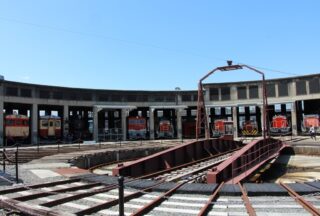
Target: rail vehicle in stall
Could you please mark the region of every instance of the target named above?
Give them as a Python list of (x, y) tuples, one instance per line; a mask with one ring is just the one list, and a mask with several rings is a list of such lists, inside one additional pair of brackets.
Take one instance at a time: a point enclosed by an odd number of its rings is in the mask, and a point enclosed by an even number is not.
[(147, 121), (145, 117), (135, 116), (137, 117), (128, 117), (128, 135), (129, 139), (146, 139), (147, 137)]
[(25, 115), (13, 114), (9, 115), (6, 115), (4, 119), (4, 125), (5, 135), (8, 141), (9, 140), (24, 140), (28, 138), (29, 136), (29, 117)]
[(39, 134), (41, 138), (48, 139), (60, 139), (61, 137), (61, 118), (57, 116), (48, 115), (46, 116), (41, 116), (39, 122)]
[(254, 136), (258, 135), (259, 131), (258, 129), (258, 125), (256, 120), (246, 120), (248, 121), (244, 121), (242, 124), (241, 130), (241, 134), (244, 136)]
[(92, 119), (88, 119), (78, 116), (69, 120), (69, 135), (68, 133), (69, 139), (74, 140), (82, 139), (85, 140), (90, 139), (92, 138), (93, 128), (93, 121)]
[(159, 121), (159, 124), (157, 132), (157, 137), (160, 138), (174, 138), (174, 129), (172, 124), (169, 120), (163, 119)]
[(214, 123), (212, 129), (212, 136), (216, 138), (218, 137), (222, 137), (226, 135), (233, 135), (233, 121), (229, 121), (225, 119), (217, 119), (213, 121), (215, 122)]
[(270, 132), (274, 134), (288, 134), (291, 130), (290, 122), (289, 121), (287, 117), (283, 115), (275, 115), (272, 119), (271, 125), (270, 128)]
[(301, 126), (301, 131), (304, 133), (309, 133), (310, 128), (313, 126), (317, 134), (318, 132), (319, 134), (319, 115), (315, 114), (311, 114), (309, 115), (305, 115), (303, 116), (303, 120)]

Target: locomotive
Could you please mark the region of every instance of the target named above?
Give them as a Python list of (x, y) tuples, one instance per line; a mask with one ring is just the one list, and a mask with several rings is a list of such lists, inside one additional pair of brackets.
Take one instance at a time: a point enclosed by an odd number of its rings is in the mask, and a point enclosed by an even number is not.
[(129, 117), (128, 120), (128, 135), (129, 139), (146, 139), (147, 131), (147, 123), (146, 118), (137, 116), (135, 117)]
[(225, 119), (216, 119), (214, 122), (214, 127), (213, 125), (212, 131), (213, 137), (219, 137), (227, 135), (232, 135), (233, 133), (233, 121), (229, 121)]
[(11, 114), (13, 115), (6, 115), (5, 118), (4, 126), (5, 134), (6, 138), (17, 140), (15, 139), (26, 139), (29, 135), (29, 117), (25, 115)]
[(61, 138), (61, 118), (57, 116), (48, 115), (46, 116), (41, 116), (39, 122), (39, 134), (41, 138), (46, 138), (44, 139), (52, 138), (57, 139)]
[(301, 128), (302, 132), (307, 133), (309, 132), (310, 128), (311, 127), (313, 126), (315, 130), (316, 133), (319, 132), (319, 115), (315, 114), (311, 114), (309, 115), (304, 115), (303, 117), (303, 121), (301, 125)]
[(286, 116), (282, 115), (277, 115), (272, 118), (272, 120), (270, 130), (271, 134), (272, 133), (278, 134), (277, 133), (281, 134), (285, 133), (289, 133), (291, 129), (289, 122)]
[(163, 119), (161, 121), (160, 119), (158, 130), (158, 138), (174, 138), (174, 131), (172, 123), (169, 120)]
[(242, 124), (242, 129), (241, 131), (242, 135), (247, 136), (254, 136), (258, 135), (258, 126), (257, 121), (253, 120), (247, 120), (249, 121), (244, 121)]

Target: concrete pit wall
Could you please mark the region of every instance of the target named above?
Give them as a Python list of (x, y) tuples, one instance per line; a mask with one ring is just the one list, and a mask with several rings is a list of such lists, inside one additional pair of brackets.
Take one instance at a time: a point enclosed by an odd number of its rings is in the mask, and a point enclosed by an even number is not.
[(151, 148), (147, 148), (129, 149), (124, 149), (111, 151), (101, 152), (90, 154), (83, 155), (72, 159), (68, 162), (73, 165), (83, 169), (87, 169), (103, 164), (119, 161), (126, 160), (135, 159), (147, 156), (169, 148), (170, 147), (155, 147)]

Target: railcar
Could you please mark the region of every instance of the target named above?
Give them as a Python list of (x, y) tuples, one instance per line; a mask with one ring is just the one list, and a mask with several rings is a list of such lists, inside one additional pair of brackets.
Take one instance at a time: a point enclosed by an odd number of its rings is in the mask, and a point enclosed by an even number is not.
[(57, 116), (48, 115), (46, 116), (41, 116), (39, 122), (39, 134), (41, 138), (46, 138), (44, 139), (51, 138), (57, 139), (61, 138), (61, 118)]
[(214, 124), (212, 128), (212, 131), (213, 137), (222, 137), (226, 135), (233, 135), (233, 121), (229, 121), (225, 119), (216, 119), (215, 121), (214, 119)]
[(282, 134), (289, 133), (291, 129), (290, 124), (286, 116), (282, 115), (277, 115), (272, 118), (272, 120), (270, 130), (271, 133), (278, 134)]
[(141, 117), (138, 116), (134, 117), (129, 117), (128, 120), (128, 133), (129, 139), (146, 139), (147, 131), (147, 122), (145, 117)]
[(242, 123), (242, 127), (241, 131), (242, 135), (247, 136), (254, 136), (258, 135), (259, 131), (258, 130), (258, 126), (257, 121), (253, 120), (247, 120), (249, 121), (245, 121)]
[(311, 114), (309, 115), (304, 115), (303, 118), (303, 123), (302, 121), (301, 128), (302, 132), (307, 133), (309, 132), (311, 126), (312, 128), (312, 125), (317, 133), (319, 132), (319, 115), (315, 114)]
[(174, 138), (174, 131), (172, 123), (168, 120), (162, 119), (164, 120), (160, 120), (158, 130), (158, 138)]
[(29, 117), (25, 115), (11, 114), (13, 115), (6, 115), (4, 125), (5, 135), (7, 139), (26, 139), (29, 135)]

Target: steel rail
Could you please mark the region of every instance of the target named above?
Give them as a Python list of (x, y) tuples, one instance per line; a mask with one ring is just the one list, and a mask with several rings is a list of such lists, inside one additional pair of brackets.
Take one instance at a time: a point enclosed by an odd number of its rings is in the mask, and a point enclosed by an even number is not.
[(207, 214), (209, 210), (210, 206), (212, 206), (212, 202), (217, 199), (218, 193), (224, 184), (224, 182), (222, 182), (214, 191), (213, 193), (209, 198), (206, 204), (203, 206), (198, 214), (198, 216), (203, 216), (207, 215)]
[[(119, 199), (115, 199), (102, 203), (101, 203), (86, 209), (73, 213), (79, 216), (90, 214), (97, 212), (105, 208), (113, 206), (118, 204), (119, 203)], [(124, 196), (124, 202), (126, 202), (132, 199), (140, 196), (147, 192), (151, 191), (154, 187), (158, 186), (164, 183), (165, 182), (159, 182), (154, 185), (149, 187), (142, 190), (140, 190), (131, 194)]]
[(3, 209), (7, 209), (16, 210), (20, 212), (22, 212), (28, 215), (35, 216), (41, 216), (45, 215), (50, 216), (58, 216), (67, 215), (69, 214), (64, 214), (56, 211), (52, 211), (51, 209), (43, 207), (41, 208), (37, 208), (33, 206), (35, 205), (27, 205), (18, 201), (2, 196), (0, 196), (0, 208)]
[(65, 180), (52, 182), (39, 184), (36, 184), (28, 186), (24, 186), (12, 188), (1, 190), (0, 191), (0, 195), (3, 194), (5, 194), (17, 192), (27, 190), (40, 188), (47, 187), (49, 187), (64, 184), (72, 183), (80, 181), (80, 179), (68, 179), (70, 180)]
[(280, 185), (287, 190), (288, 194), (297, 202), (306, 210), (312, 214), (312, 215), (316, 215), (318, 216), (320, 215), (320, 211), (316, 208), (311, 203), (307, 201), (301, 196), (297, 193), (291, 188), (287, 185), (281, 182), (280, 181)]
[(252, 206), (250, 201), (248, 197), (246, 192), (241, 184), (242, 183), (238, 183), (238, 185), (241, 191), (242, 195), (241, 197), (244, 202), (247, 212), (250, 216), (256, 216), (256, 213), (253, 207)]
[(145, 179), (150, 178), (161, 175), (162, 174), (186, 167), (202, 162), (208, 160), (224, 155), (228, 153), (234, 152), (242, 148), (243, 147), (240, 147), (238, 148), (224, 152), (225, 153), (220, 153), (204, 158), (194, 161), (190, 162), (167, 169), (160, 171), (145, 175), (138, 177), (140, 179)]
[(83, 189), (87, 189), (93, 187), (99, 186), (102, 184), (100, 183), (91, 183), (89, 184), (83, 185), (66, 188), (54, 190), (46, 192), (41, 192), (33, 194), (22, 196), (14, 198), (14, 200), (21, 201), (25, 201), (35, 199), (40, 197), (49, 196), (54, 194), (67, 192), (70, 191), (74, 191)]
[[(44, 203), (40, 204), (47, 207), (57, 206), (55, 205), (57, 205), (74, 200), (83, 198), (89, 196), (95, 195), (95, 194), (107, 192), (107, 191), (118, 188), (118, 184), (111, 184), (106, 187), (101, 189), (97, 189), (92, 191), (80, 193), (65, 197)], [(129, 179), (125, 180), (125, 184), (133, 182), (140, 180), (139, 178), (134, 178), (136, 179)]]
[(179, 188), (183, 185), (187, 183), (187, 181), (185, 182), (180, 183), (173, 188), (168, 191), (165, 193), (161, 195), (151, 202), (149, 203), (145, 206), (139, 209), (130, 216), (140, 216), (144, 215), (148, 212), (156, 205), (160, 204), (163, 200), (168, 198), (170, 196)]

